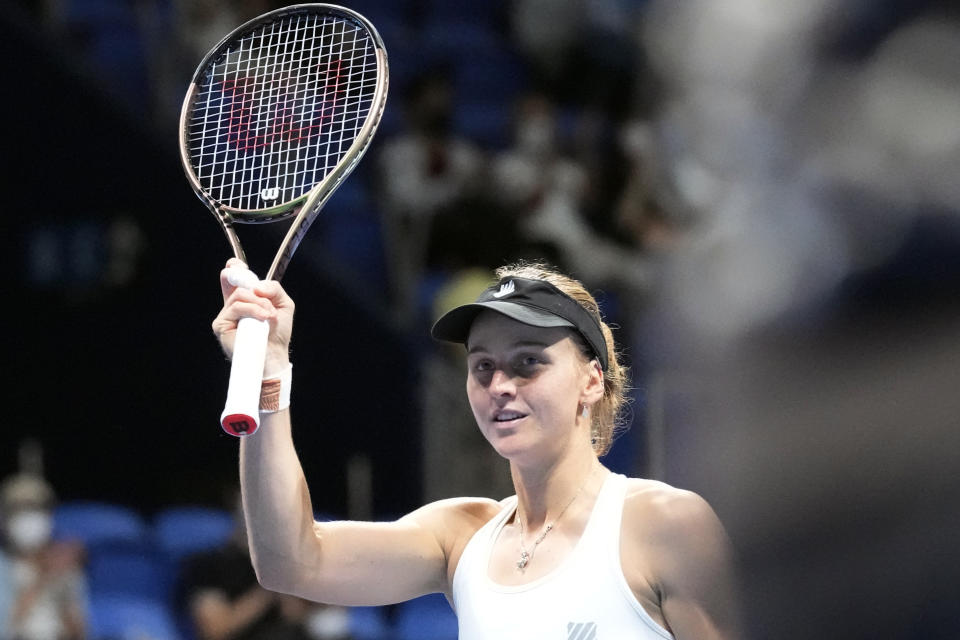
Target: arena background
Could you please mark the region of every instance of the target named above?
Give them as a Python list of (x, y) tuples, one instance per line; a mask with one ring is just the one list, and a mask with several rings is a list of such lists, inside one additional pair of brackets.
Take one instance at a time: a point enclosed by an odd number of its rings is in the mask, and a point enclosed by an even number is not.
[[(599, 290), (636, 376), (629, 428), (608, 461), (616, 470), (663, 479), (704, 494), (725, 521), (740, 557), (745, 616), (754, 637), (949, 638), (960, 634), (955, 604), (960, 593), (960, 480), (960, 217), (960, 21), (951, 3), (934, 1), (766, 3), (749, 0), (674, 3), (619, 0), (471, 2), (352, 2), (382, 30), (390, 58), (392, 81), (387, 120), (360, 168), (308, 235), (283, 282), (298, 302), (294, 350), (296, 439), (317, 508), (326, 513), (395, 517), (438, 491), (426, 467), (438, 458), (426, 402), (438, 371), (426, 364), (439, 355), (426, 336), (434, 304), (453, 282), (519, 254), (551, 258)], [(6, 122), (3, 141), (5, 316), (5, 416), (0, 438), (0, 476), (16, 471), (24, 443), (40, 443), (44, 472), (62, 501), (99, 500), (132, 506), (147, 516), (170, 504), (217, 504), (236, 477), (236, 442), (217, 427), (228, 368), (208, 328), (220, 304), (215, 275), (229, 253), (221, 232), (186, 184), (176, 152), (176, 121), (180, 97), (203, 50), (238, 22), (273, 6), (270, 2), (197, 3), (54, 0), (45, 3), (9, 2), (2, 7)], [(462, 181), (466, 196), (421, 215), (398, 206), (383, 174), (390, 144), (417, 130), (414, 89), (440, 76), (452, 98), (446, 135), (471, 144), (484, 167)], [(533, 141), (515, 136), (524, 109), (552, 114), (554, 157), (567, 161), (542, 184), (529, 184), (515, 154)], [(280, 229), (240, 229), (255, 264), (270, 257)], [(574, 220), (536, 219), (529, 198), (550, 199), (565, 194)], [(412, 259), (389, 251), (407, 240), (422, 252)], [(472, 252), (478, 242), (501, 251)]]

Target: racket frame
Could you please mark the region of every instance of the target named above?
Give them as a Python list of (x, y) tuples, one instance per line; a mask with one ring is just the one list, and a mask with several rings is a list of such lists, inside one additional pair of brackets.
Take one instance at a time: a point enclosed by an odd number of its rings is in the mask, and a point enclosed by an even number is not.
[[(264, 279), (280, 281), (293, 255), (316, 216), (334, 192), (355, 168), (369, 147), (383, 114), (387, 96), (389, 72), (386, 51), (381, 37), (371, 22), (358, 13), (342, 6), (323, 3), (308, 3), (288, 6), (265, 13), (239, 26), (226, 36), (206, 54), (194, 73), (181, 109), (179, 125), (179, 146), (182, 164), (189, 183), (196, 194), (208, 207), (223, 230), (234, 256), (246, 263), (245, 253), (234, 228), (235, 223), (252, 224), (269, 223), (295, 216)], [(240, 209), (223, 204), (206, 192), (194, 170), (190, 156), (188, 130), (193, 104), (211, 62), (217, 59), (242, 36), (273, 20), (304, 11), (336, 15), (359, 24), (370, 34), (376, 55), (376, 73), (377, 81), (369, 112), (360, 131), (333, 170), (307, 192), (285, 203), (257, 209)]]
[[(246, 257), (235, 228), (235, 223), (268, 223), (295, 216), (266, 275), (265, 280), (281, 280), (297, 248), (319, 212), (339, 186), (355, 168), (369, 147), (383, 114), (388, 88), (388, 63), (383, 41), (372, 23), (361, 15), (345, 7), (322, 3), (289, 5), (261, 15), (239, 26), (226, 36), (206, 54), (194, 73), (181, 110), (179, 125), (179, 145), (182, 164), (189, 183), (196, 194), (212, 213), (223, 230), (234, 256), (246, 263)], [(287, 202), (259, 209), (240, 209), (222, 204), (204, 189), (193, 167), (190, 153), (188, 129), (195, 99), (208, 72), (208, 66), (246, 34), (271, 21), (291, 14), (306, 13), (313, 15), (322, 14), (338, 16), (358, 24), (370, 35), (376, 58), (376, 83), (369, 110), (362, 126), (348, 149), (330, 172), (307, 192)], [(221, 418), (221, 427), (230, 435), (243, 436), (253, 434), (260, 425), (258, 405), (267, 335), (266, 322), (244, 317), (238, 324), (226, 405)], [(251, 287), (257, 276), (238, 276), (237, 281)]]

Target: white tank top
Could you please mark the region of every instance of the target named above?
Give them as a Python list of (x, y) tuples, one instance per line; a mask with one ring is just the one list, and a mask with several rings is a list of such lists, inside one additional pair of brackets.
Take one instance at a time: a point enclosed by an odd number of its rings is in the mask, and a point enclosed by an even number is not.
[(549, 574), (528, 584), (513, 586), (500, 585), (489, 579), (488, 566), (494, 542), (516, 508), (516, 497), (510, 498), (504, 509), (475, 533), (465, 548), (454, 575), (453, 586), (453, 605), (459, 620), (459, 640), (672, 640), (672, 635), (649, 616), (632, 592), (623, 574), (620, 558), (620, 533), (627, 478), (622, 475), (609, 473), (603, 484), (583, 534), (568, 557)]

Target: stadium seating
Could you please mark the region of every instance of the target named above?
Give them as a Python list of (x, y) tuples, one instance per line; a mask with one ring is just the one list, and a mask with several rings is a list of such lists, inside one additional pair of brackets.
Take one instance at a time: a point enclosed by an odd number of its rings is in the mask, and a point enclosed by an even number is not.
[(397, 610), (395, 630), (395, 640), (457, 640), (458, 634), (458, 625), (456, 617), (445, 597), (441, 594), (430, 594), (399, 604)]
[(236, 527), (234, 516), (229, 511), (199, 506), (179, 506), (167, 508), (158, 513), (153, 520), (153, 531), (158, 546), (172, 559), (178, 562), (190, 554), (215, 548), (227, 542)]
[(106, 596), (91, 596), (88, 636), (91, 640), (182, 640), (168, 607), (157, 601), (118, 594)]
[(121, 542), (101, 543), (88, 549), (87, 574), (91, 596), (126, 596), (165, 604), (170, 601), (176, 578), (176, 565), (150, 541), (134, 543)]
[(392, 640), (391, 629), (383, 607), (352, 607), (348, 609), (349, 623), (349, 630), (352, 640)]
[(61, 540), (76, 540), (89, 547), (108, 542), (122, 542), (137, 543), (148, 539), (150, 535), (147, 523), (139, 513), (123, 505), (91, 501), (66, 502), (58, 506), (54, 515), (54, 538)]

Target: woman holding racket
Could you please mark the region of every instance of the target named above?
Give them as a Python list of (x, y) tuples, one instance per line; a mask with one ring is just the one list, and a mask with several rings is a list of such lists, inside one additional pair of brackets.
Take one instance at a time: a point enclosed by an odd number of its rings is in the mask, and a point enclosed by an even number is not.
[(237, 321), (246, 316), (269, 321), (270, 335), (262, 399), (262, 428), (241, 441), (240, 474), (253, 563), (264, 587), (318, 601), (350, 605), (377, 605), (399, 602), (432, 592), (445, 593), (458, 615), (461, 640), (732, 638), (737, 634), (728, 538), (711, 508), (697, 495), (657, 482), (612, 474), (597, 458), (608, 449), (625, 382), (609, 328), (602, 321), (595, 301), (579, 282), (536, 264), (499, 268), (497, 281), (474, 302), (451, 310), (432, 327), (435, 339), (464, 343), (468, 353), (467, 394), (480, 430), (497, 452), (509, 460), (516, 495), (498, 502), (481, 498), (458, 498), (431, 503), (391, 523), (314, 522), (310, 497), (292, 439), (288, 404), (290, 377), (288, 351), (294, 304), (277, 282), (264, 282), (252, 290), (231, 286), (226, 269), (220, 276), (225, 305), (212, 325), (225, 351), (230, 354)]

